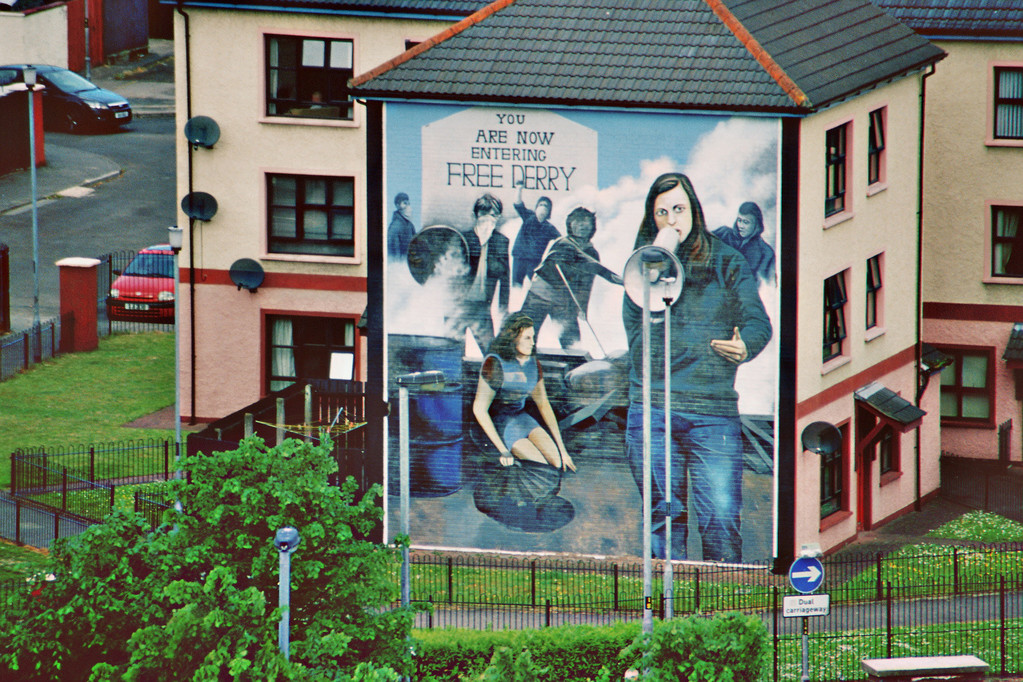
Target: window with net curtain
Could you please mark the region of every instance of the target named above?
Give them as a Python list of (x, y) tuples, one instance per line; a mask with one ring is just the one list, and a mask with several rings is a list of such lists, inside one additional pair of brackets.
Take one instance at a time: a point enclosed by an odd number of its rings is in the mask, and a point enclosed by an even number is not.
[(999, 67), (994, 70), (995, 91), (994, 114), (994, 138), (999, 139), (1023, 139), (1023, 67)]
[(992, 276), (1011, 277), (1023, 277), (1023, 218), (1023, 207), (992, 206), (991, 212), (991, 230), (992, 257), (991, 272)]
[(349, 177), (273, 174), (267, 174), (267, 191), (268, 249), (270, 253), (340, 256), (355, 256), (354, 231), (354, 179)]
[(344, 377), (332, 375), (332, 367), (336, 373), (338, 366), (353, 366), (355, 350), (355, 322), (350, 319), (326, 317), (270, 316), (268, 320), (269, 348), (269, 385), (271, 391), (279, 390), (301, 380), (318, 379), (339, 379)]

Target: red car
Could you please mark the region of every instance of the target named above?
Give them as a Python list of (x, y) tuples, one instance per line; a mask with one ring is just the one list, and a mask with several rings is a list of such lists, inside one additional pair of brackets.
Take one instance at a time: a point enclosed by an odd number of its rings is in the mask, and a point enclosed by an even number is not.
[(160, 244), (141, 249), (122, 272), (113, 271), (119, 275), (112, 283), (107, 301), (107, 314), (110, 321), (127, 321), (152, 322), (174, 324), (174, 255), (169, 244)]

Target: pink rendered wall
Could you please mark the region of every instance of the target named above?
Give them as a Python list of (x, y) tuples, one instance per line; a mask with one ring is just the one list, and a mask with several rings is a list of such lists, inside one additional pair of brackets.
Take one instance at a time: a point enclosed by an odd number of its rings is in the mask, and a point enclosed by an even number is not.
[[(1020, 405), (1015, 396), (1015, 381), (1012, 370), (1008, 368), (1002, 358), (1013, 324), (1009, 322), (992, 322), (924, 319), (924, 340), (936, 345), (943, 343), (967, 346), (994, 348), (995, 376), (994, 426), (980, 427), (945, 426), (942, 430), (942, 449), (947, 453), (957, 456), (991, 459), (998, 459), (998, 437), (997, 426), (1006, 420), (1013, 419), (1013, 433), (1010, 439), (1010, 461), (1021, 461), (1021, 430)], [(935, 377), (931, 383), (939, 383), (939, 378)]]
[[(859, 516), (857, 488), (862, 473), (854, 468), (856, 421), (856, 402), (851, 391), (840, 398), (807, 413), (800, 413), (797, 425), (797, 435), (809, 424), (816, 421), (825, 421), (837, 425), (847, 424), (850, 439), (845, 469), (848, 502), (840, 512), (823, 520), (819, 517), (820, 481), (820, 456), (803, 450), (797, 453), (796, 545), (819, 541), (824, 552), (839, 547), (856, 537)], [(871, 493), (870, 517), (874, 527), (895, 516), (912, 509), (917, 496), (917, 439), (919, 431), (920, 475), (919, 495), (924, 498), (939, 487), (938, 461), (941, 449), (938, 409), (939, 385), (933, 380), (922, 397), (920, 407), (927, 412), (920, 427), (900, 435), (900, 475), (881, 484), (878, 459), (871, 463), (870, 479)], [(859, 385), (877, 381), (914, 403), (916, 374), (911, 364), (890, 372), (873, 376), (865, 372)]]
[[(264, 319), (266, 314), (322, 314), (349, 317), (357, 321), (366, 305), (365, 293), (356, 292), (260, 287), (255, 294), (231, 285), (198, 284), (196, 288), (196, 370), (195, 417), (203, 422), (216, 419), (256, 401), (269, 390), (264, 384), (266, 357)], [(187, 274), (183, 274), (181, 289), (181, 332), (179, 341), (181, 353), (181, 386), (182, 414), (191, 417), (190, 326)], [(359, 339), (356, 379), (364, 380), (366, 373), (364, 339)]]

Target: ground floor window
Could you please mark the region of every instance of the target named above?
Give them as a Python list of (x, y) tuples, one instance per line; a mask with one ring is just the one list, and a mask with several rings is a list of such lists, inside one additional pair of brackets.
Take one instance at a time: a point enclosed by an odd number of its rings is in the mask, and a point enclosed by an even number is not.
[(941, 417), (943, 422), (967, 424), (991, 424), (993, 419), (994, 381), (994, 363), (992, 350), (983, 348), (957, 348), (941, 347), (941, 351), (953, 359), (952, 363), (941, 372)]
[(838, 428), (842, 436), (842, 444), (834, 453), (825, 453), (820, 456), (821, 465), (820, 478), (820, 515), (822, 519), (834, 513), (848, 509), (847, 452), (847, 425), (843, 425)]
[(901, 465), (899, 453), (899, 439), (891, 427), (886, 427), (880, 436), (876, 446), (880, 467), (880, 474), (895, 473), (900, 471)]
[(350, 319), (314, 316), (269, 316), (267, 322), (269, 373), (269, 386), (271, 391), (279, 390), (300, 380), (353, 378), (355, 353), (355, 321)]

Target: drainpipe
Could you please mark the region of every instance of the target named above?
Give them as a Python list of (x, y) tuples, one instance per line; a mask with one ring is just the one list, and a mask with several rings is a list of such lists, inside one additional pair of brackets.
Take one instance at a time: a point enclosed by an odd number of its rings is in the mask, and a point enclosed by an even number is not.
[[(917, 261), (916, 284), (916, 341), (915, 345), (916, 397), (915, 405), (919, 408), (922, 396), (921, 382), (922, 342), (922, 283), (921, 278), (923, 263), (923, 198), (925, 125), (926, 81), (936, 71), (933, 63), (922, 77), (919, 102), (918, 178), (917, 201)], [(916, 428), (915, 439), (915, 488), (914, 511), (920, 512), (922, 508), (921, 475), (921, 437), (920, 428)]]
[[(196, 356), (195, 281), (195, 260), (194, 235), (195, 220), (189, 216), (188, 238), (189, 254), (189, 289), (190, 351), (190, 409), (189, 424), (196, 424)], [(186, 86), (185, 91), (186, 113), (186, 120), (191, 120), (192, 114), (190, 60), (190, 17), (183, 9), (183, 0), (178, 0), (176, 10), (182, 16), (184, 24), (185, 64)], [(193, 192), (193, 149), (190, 143), (187, 147), (188, 173), (188, 193)]]

